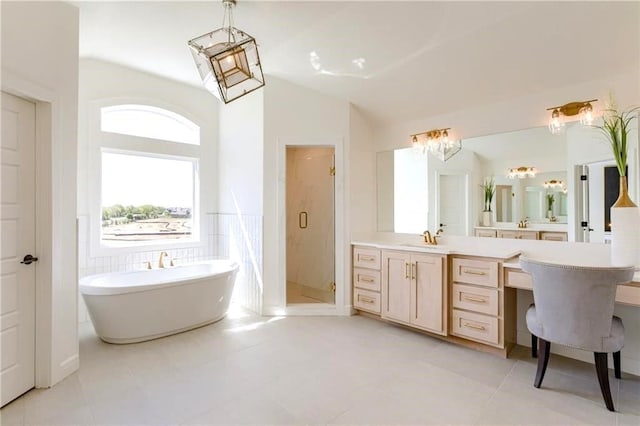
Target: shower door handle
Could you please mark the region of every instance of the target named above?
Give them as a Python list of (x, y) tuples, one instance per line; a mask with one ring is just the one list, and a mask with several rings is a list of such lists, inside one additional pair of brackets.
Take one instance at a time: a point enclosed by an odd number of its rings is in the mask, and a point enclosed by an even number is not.
[(303, 211), (299, 213), (299, 228), (302, 229), (306, 229), (307, 227), (307, 221), (308, 215), (306, 211)]

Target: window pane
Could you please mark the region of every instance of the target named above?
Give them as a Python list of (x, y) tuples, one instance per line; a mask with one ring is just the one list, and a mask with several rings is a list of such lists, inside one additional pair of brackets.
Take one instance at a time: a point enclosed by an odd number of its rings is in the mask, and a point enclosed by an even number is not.
[(187, 159), (162, 158), (140, 155), (109, 152), (102, 151), (102, 242), (115, 241), (146, 241), (191, 238), (194, 207), (194, 192), (196, 161)]
[(194, 123), (179, 114), (160, 108), (143, 105), (117, 105), (101, 108), (101, 131), (170, 141), (198, 145), (200, 144), (200, 128)]

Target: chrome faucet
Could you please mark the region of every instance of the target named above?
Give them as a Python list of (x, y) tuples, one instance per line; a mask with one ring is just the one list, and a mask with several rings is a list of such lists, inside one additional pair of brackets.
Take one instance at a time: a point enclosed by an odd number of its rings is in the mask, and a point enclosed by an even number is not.
[(164, 261), (164, 257), (169, 255), (164, 251), (160, 253), (160, 255), (158, 263), (158, 267), (161, 268), (165, 268)]

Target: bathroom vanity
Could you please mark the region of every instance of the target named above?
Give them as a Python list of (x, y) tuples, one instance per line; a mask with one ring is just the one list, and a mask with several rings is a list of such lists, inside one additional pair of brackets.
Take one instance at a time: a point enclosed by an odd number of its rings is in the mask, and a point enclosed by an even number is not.
[(493, 227), (474, 227), (474, 234), (476, 237), (495, 238), (523, 239), (534, 240), (559, 241), (568, 241), (568, 235), (567, 231), (558, 229), (560, 227), (544, 227), (526, 228), (504, 227), (497, 226)]
[[(423, 243), (415, 236), (396, 236), (382, 236), (356, 239), (352, 243), (353, 267), (353, 307), (359, 312), (374, 318), (399, 324), (452, 342), (506, 357), (516, 343), (517, 289), (532, 290), (530, 276), (520, 270), (518, 258), (521, 253), (544, 257), (563, 257), (571, 264), (589, 263), (599, 265), (608, 262), (608, 246), (509, 239), (504, 240), (467, 237), (446, 237), (442, 245), (430, 246)], [(634, 282), (618, 287), (616, 302), (640, 307), (640, 276), (636, 275)]]

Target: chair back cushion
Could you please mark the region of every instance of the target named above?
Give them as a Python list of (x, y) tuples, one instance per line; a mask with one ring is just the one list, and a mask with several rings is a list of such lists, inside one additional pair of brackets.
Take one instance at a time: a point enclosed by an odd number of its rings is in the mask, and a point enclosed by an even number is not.
[(538, 335), (542, 339), (552, 342), (597, 352), (609, 346), (606, 341), (611, 337), (612, 319), (617, 285), (631, 281), (634, 273), (634, 267), (585, 267), (554, 264), (521, 257), (520, 262), (523, 271), (528, 272), (532, 277), (533, 289)]

